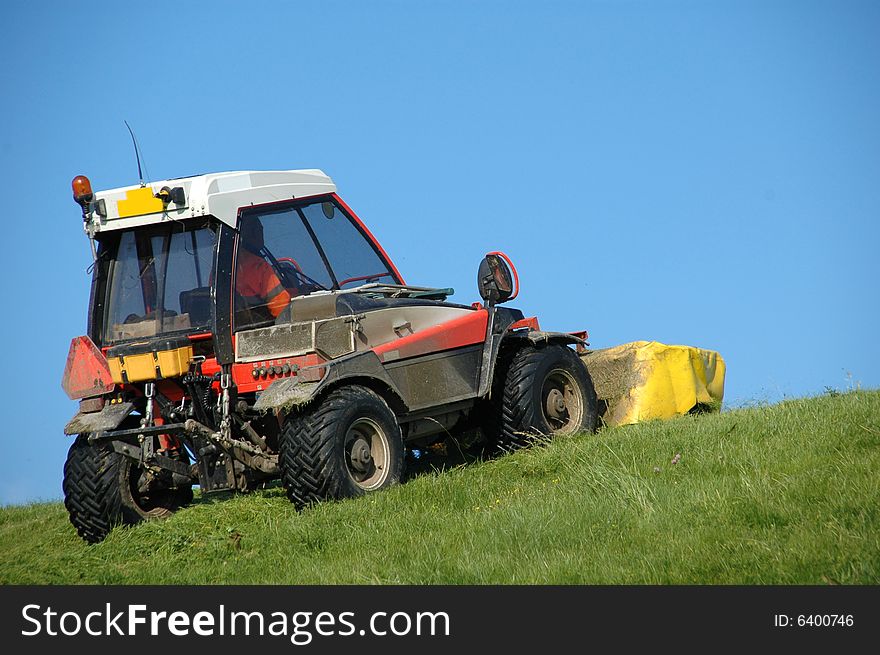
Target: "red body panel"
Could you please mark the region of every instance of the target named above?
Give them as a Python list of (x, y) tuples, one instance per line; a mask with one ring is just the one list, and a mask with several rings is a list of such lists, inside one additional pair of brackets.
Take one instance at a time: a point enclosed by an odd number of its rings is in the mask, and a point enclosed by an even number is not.
[(392, 361), (485, 342), (488, 319), (488, 311), (482, 309), (420, 331), (416, 333), (378, 346), (373, 350), (382, 361)]
[(514, 330), (524, 328), (528, 328), (531, 330), (539, 331), (540, 329), (537, 317), (528, 317), (520, 320), (510, 325), (509, 330)]
[[(299, 356), (285, 357), (254, 362), (232, 364), (232, 378), (241, 393), (246, 393), (266, 390), (274, 380), (290, 377), (298, 377), (303, 381), (316, 381), (322, 378), (325, 369), (321, 365), (326, 361), (316, 353)], [(287, 375), (271, 373), (268, 369), (276, 367), (283, 367), (286, 363), (291, 369)], [(265, 375), (254, 378), (254, 370), (260, 371), (266, 369)], [(294, 367), (299, 367), (295, 372)]]
[(62, 387), (66, 394), (73, 400), (96, 396), (111, 392), (115, 386), (106, 358), (88, 336), (82, 336), (72, 339), (62, 379)]

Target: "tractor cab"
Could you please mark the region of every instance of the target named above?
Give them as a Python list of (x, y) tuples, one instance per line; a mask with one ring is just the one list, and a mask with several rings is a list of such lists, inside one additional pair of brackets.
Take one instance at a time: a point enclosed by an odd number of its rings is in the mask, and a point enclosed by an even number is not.
[(269, 173), (229, 173), (166, 181), (153, 185), (77, 195), (83, 205), (85, 230), (97, 247), (89, 335), (98, 346), (111, 347), (127, 342), (186, 336), (199, 342), (215, 335), (221, 348), (221, 361), (230, 359), (233, 333), (289, 320), (290, 300), (317, 292), (333, 292), (375, 283), (402, 284), (400, 274), (360, 221), (336, 195), (331, 180), (316, 170)]

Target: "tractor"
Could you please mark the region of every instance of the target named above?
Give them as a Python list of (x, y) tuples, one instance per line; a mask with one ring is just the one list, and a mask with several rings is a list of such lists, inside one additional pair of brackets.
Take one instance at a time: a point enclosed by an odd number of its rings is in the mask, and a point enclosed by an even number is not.
[(585, 347), (587, 334), (542, 331), (536, 318), (503, 305), (519, 292), (518, 273), (504, 252), (489, 252), (479, 264), (477, 283), (481, 302), (459, 304), (448, 301), (453, 289), (409, 285), (366, 226), (340, 197), (332, 180), (320, 170), (220, 172), (94, 192), (87, 176), (76, 176), (71, 186), (94, 257), (87, 334), (72, 340), (62, 381), (63, 389), (80, 407), (63, 431), (74, 438), (64, 468), (65, 507), (78, 534), (90, 544), (103, 540), (114, 527), (164, 517), (191, 502), (195, 484), (203, 494), (253, 490), (279, 481), (298, 510), (318, 501), (356, 497), (400, 482), (407, 453), (464, 432), (479, 433), (488, 451), (500, 455), (554, 435), (596, 430), (597, 398), (588, 370), (577, 354)]

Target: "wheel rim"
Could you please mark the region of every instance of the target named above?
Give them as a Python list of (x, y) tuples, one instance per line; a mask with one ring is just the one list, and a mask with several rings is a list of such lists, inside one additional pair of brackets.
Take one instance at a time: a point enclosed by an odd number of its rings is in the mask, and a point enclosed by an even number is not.
[(374, 420), (367, 418), (361, 418), (354, 422), (346, 433), (345, 444), (345, 460), (347, 472), (356, 485), (365, 490), (370, 490), (380, 487), (388, 477), (390, 460), (390, 449), (388, 437), (383, 429)]
[(567, 371), (560, 369), (555, 369), (548, 374), (542, 386), (541, 399), (541, 406), (545, 421), (554, 434), (565, 434), (575, 432), (580, 428), (583, 420), (584, 407), (579, 385), (573, 376)]
[(174, 504), (176, 491), (172, 489), (141, 489), (140, 485), (145, 471), (141, 467), (133, 462), (128, 462), (123, 469), (123, 475), (127, 480), (129, 496), (135, 508), (145, 517), (164, 516)]

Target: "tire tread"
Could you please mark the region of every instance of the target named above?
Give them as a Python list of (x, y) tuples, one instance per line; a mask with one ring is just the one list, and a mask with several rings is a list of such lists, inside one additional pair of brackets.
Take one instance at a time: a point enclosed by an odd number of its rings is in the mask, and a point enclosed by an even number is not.
[(354, 404), (379, 401), (393, 418), (393, 413), (379, 395), (364, 386), (348, 385), (333, 390), (313, 409), (290, 415), (286, 421), (282, 434), (279, 461), (282, 474), (282, 483), (291, 502), (299, 509), (313, 503), (325, 500), (337, 500), (351, 495), (349, 482), (343, 469), (336, 460), (337, 431), (345, 412)]
[[(543, 433), (538, 427), (542, 422), (541, 408), (531, 401), (534, 386), (542, 381), (536, 380), (537, 372), (545, 357), (558, 357), (580, 366), (580, 362), (569, 348), (560, 344), (551, 344), (538, 348), (530, 345), (521, 347), (507, 356), (508, 360), (499, 372), (494, 414), (498, 417), (491, 436), (493, 454), (500, 455), (530, 446), (537, 442), (546, 441), (551, 435)], [(584, 429), (593, 432), (596, 428), (596, 417), (597, 401), (592, 381), (584, 368), (584, 381), (585, 404)]]

